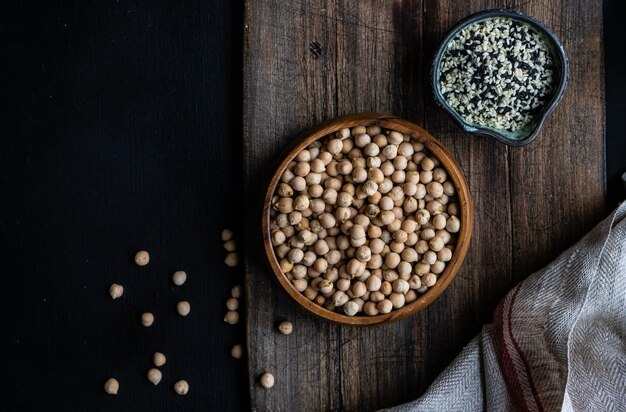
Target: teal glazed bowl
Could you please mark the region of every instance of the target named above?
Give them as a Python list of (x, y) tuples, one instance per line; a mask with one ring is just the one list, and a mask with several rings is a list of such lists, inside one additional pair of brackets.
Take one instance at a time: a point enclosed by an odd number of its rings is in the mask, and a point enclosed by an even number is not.
[[(432, 91), (437, 104), (467, 133), (492, 137), (505, 144), (517, 147), (528, 145), (536, 138), (544, 122), (562, 98), (566, 89), (569, 75), (569, 63), (563, 47), (555, 35), (539, 21), (531, 17), (516, 11), (508, 10), (488, 10), (471, 15), (457, 23), (445, 36), (434, 57), (431, 70)], [(547, 100), (533, 117), (532, 121), (520, 130), (514, 131), (493, 128), (469, 123), (453, 108), (447, 102), (440, 89), (440, 68), (442, 59), (450, 41), (462, 30), (470, 25), (495, 18), (506, 18), (528, 24), (532, 30), (539, 34), (545, 42), (554, 63), (553, 71), (554, 83), (550, 95)]]

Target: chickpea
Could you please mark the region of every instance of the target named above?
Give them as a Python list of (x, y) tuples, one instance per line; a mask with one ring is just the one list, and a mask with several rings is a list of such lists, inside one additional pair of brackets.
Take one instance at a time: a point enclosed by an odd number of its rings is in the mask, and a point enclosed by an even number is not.
[(437, 279), (435, 275), (432, 273), (428, 273), (422, 277), (422, 282), (423, 286), (430, 287), (431, 287), (435, 284)]
[(385, 314), (390, 313), (393, 308), (393, 306), (392, 302), (388, 299), (384, 299), (377, 303), (376, 307), (380, 313)]
[(450, 216), (450, 217), (447, 222), (446, 227), (447, 231), (451, 233), (457, 233), (460, 229), (460, 220), (455, 216)]
[(404, 294), (400, 293), (391, 293), (388, 298), (389, 300), (392, 304), (393, 308), (398, 309), (404, 306), (405, 302), (405, 299)]

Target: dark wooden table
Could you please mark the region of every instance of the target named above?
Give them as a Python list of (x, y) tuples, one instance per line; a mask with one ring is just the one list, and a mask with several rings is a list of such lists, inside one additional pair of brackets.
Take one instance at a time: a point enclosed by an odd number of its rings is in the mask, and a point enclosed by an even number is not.
[[(592, 227), (605, 214), (602, 2), (588, 0), (543, 2), (426, 0), (416, 1), (329, 1), (247, 0), (245, 14), (244, 55), (244, 147), (246, 191), (255, 203), (278, 155), (300, 131), (334, 116), (363, 111), (388, 112), (416, 122), (441, 140), (457, 158), (467, 178), (474, 202), (474, 236), (463, 268), (446, 292), (423, 313), (390, 325), (366, 328), (335, 326), (303, 312), (280, 289), (263, 260), (258, 231), (261, 209), (249, 208), (246, 271), (248, 306), (247, 317), (251, 403), (254, 410), (290, 411), (303, 410), (368, 410), (397, 404), (417, 397), (491, 317), (492, 310), (508, 289), (548, 261)], [(538, 140), (524, 149), (509, 148), (493, 140), (466, 135), (432, 103), (428, 78), (432, 54), (446, 31), (458, 20), (479, 10), (507, 7), (525, 12), (545, 22), (562, 41), (570, 59), (571, 80), (565, 97), (546, 124)], [(258, 375), (270, 370), (278, 379), (273, 390), (265, 390), (257, 384)], [(284, 318), (292, 320), (296, 331), (288, 337), (275, 333), (275, 324)]]

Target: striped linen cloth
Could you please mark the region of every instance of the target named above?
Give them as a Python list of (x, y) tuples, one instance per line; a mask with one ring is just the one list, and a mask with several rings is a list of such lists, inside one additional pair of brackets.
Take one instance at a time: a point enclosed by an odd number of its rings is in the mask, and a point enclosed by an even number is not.
[(495, 310), (494, 323), (484, 327), (480, 335), (473, 339), (419, 399), (388, 410), (398, 412), (419, 411), (626, 411), (626, 201), (575, 245), (542, 270), (527, 278), (510, 291)]

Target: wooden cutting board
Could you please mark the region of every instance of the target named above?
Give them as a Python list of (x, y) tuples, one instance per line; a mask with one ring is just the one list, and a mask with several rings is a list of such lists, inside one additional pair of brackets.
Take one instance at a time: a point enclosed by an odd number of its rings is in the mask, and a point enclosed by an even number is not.
[[(604, 215), (604, 100), (602, 26), (602, 2), (589, 0), (519, 1), (470, 1), (442, 0), (396, 1), (247, 0), (244, 25), (244, 155), (247, 203), (247, 320), (251, 406), (255, 410), (287, 411), (310, 410), (370, 410), (416, 399), (484, 324), (490, 322), (495, 305), (513, 285), (544, 265), (593, 226)], [(387, 112), (416, 122), (446, 144), (463, 168), (473, 197), (475, 225), (471, 246), (463, 267), (446, 292), (425, 311), (395, 324), (368, 328), (335, 326), (305, 313), (280, 289), (263, 257), (260, 230), (262, 192), (283, 149), (299, 132), (331, 117), (361, 111)], [(509, 148), (493, 140), (464, 134), (433, 102), (428, 79), (432, 55), (447, 30), (464, 16), (489, 8), (512, 8), (536, 17), (549, 26), (562, 41), (570, 60), (570, 83), (564, 99), (546, 123), (538, 139), (526, 148)], [(268, 370), (276, 376), (276, 385), (268, 391), (258, 386), (258, 376)], [(292, 336), (277, 334), (275, 325), (285, 318), (295, 323)]]

